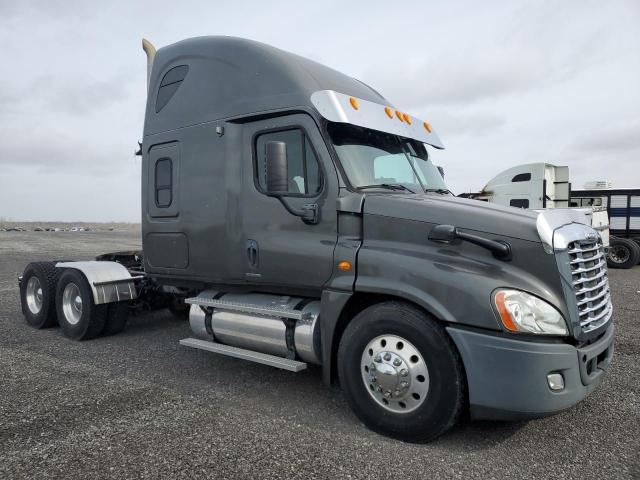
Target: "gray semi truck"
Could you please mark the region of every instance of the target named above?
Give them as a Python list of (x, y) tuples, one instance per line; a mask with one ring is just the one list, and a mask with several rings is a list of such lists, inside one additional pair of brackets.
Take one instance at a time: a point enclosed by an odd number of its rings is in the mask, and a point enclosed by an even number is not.
[(142, 251), (104, 254), (92, 261), (58, 261), (29, 263), (20, 279), (22, 309), (28, 323), (39, 328), (58, 324), (66, 336), (80, 340), (121, 332), (131, 311), (147, 308), (188, 309), (193, 336), (179, 341), (183, 345), (298, 372), (313, 363), (321, 366), (324, 383), (338, 381), (352, 410), (370, 429), (409, 441), (428, 441), (448, 430), (467, 409), (474, 419), (512, 419), (540, 417), (566, 409), (585, 398), (600, 382), (612, 358), (614, 325), (601, 236), (569, 211), (531, 212), (454, 197), (429, 157), (429, 150), (444, 148), (431, 124), (399, 110), (367, 84), (302, 57), (253, 41), (226, 37), (203, 37), (182, 41), (158, 50), (143, 40), (148, 62), (148, 95), (141, 153), (142, 159)]

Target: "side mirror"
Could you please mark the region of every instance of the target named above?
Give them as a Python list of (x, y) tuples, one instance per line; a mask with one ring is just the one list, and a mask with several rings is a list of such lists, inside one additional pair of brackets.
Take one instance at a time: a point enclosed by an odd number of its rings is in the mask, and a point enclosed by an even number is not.
[(271, 141), (266, 143), (266, 184), (267, 194), (275, 196), (282, 195), (288, 193), (288, 177), (287, 148), (285, 142), (277, 141)]
[(265, 164), (266, 172), (266, 189), (269, 196), (278, 198), (287, 211), (291, 214), (300, 217), (304, 223), (314, 225), (319, 222), (319, 208), (317, 204), (304, 204), (301, 209), (296, 208), (289, 204), (286, 198), (286, 194), (289, 193), (288, 174), (287, 151), (286, 143), (279, 141), (271, 141), (266, 143), (266, 160)]

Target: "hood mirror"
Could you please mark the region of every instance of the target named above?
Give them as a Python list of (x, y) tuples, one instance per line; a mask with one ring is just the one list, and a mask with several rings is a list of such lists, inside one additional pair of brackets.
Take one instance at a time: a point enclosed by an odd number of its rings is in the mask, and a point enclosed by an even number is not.
[(434, 227), (429, 234), (428, 239), (436, 242), (447, 243), (451, 242), (457, 238), (458, 238), (457, 231), (456, 227), (449, 225), (445, 225), (441, 224)]
[(428, 236), (429, 240), (440, 243), (450, 243), (458, 239), (474, 244), (491, 251), (495, 258), (504, 261), (509, 261), (513, 258), (510, 244), (501, 240), (495, 240), (469, 233), (460, 231), (456, 226), (440, 224), (433, 227)]

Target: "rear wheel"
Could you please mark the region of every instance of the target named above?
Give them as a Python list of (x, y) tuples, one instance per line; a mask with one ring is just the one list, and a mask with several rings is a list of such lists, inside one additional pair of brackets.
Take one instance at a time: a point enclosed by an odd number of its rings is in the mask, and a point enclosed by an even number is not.
[[(640, 237), (633, 237), (632, 239), (636, 244), (640, 249)], [(640, 264), (640, 256), (639, 259), (638, 264)]]
[(106, 322), (109, 304), (98, 305), (94, 304), (93, 292), (85, 276), (79, 270), (69, 269), (62, 274), (58, 283), (56, 294), (56, 302), (59, 324), (65, 336), (78, 340), (85, 340), (97, 337), (103, 330)]
[(607, 256), (607, 263), (609, 267), (614, 268), (628, 269), (638, 264), (640, 260), (640, 247), (637, 243), (630, 239), (614, 237), (610, 240), (610, 244)]
[(55, 304), (55, 300), (56, 286), (60, 271), (55, 266), (55, 262), (35, 262), (28, 264), (23, 273), (20, 288), (20, 293), (22, 309), (23, 313), (28, 324), (37, 328), (43, 328), (52, 326), (57, 324)]
[(108, 304), (107, 311), (107, 316), (102, 334), (106, 336), (113, 335), (121, 332), (124, 330), (128, 317), (128, 312), (129, 306), (127, 302), (117, 302)]
[(427, 314), (411, 305), (398, 302), (385, 302), (365, 309), (353, 319), (344, 332), (338, 351), (338, 371), (341, 384), (348, 402), (358, 417), (372, 430), (407, 441), (422, 442), (432, 440), (445, 432), (455, 424), (464, 406), (465, 386), (462, 364), (457, 351), (443, 328)]

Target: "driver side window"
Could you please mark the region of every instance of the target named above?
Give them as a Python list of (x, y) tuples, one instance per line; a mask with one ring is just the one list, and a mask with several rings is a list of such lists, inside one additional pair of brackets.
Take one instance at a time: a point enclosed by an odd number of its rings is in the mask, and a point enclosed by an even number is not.
[(266, 143), (273, 141), (285, 142), (287, 149), (288, 190), (289, 196), (312, 196), (318, 193), (322, 188), (318, 159), (307, 137), (301, 129), (291, 129), (260, 134), (256, 139), (255, 146), (254, 167), (257, 187), (261, 192), (266, 192)]

